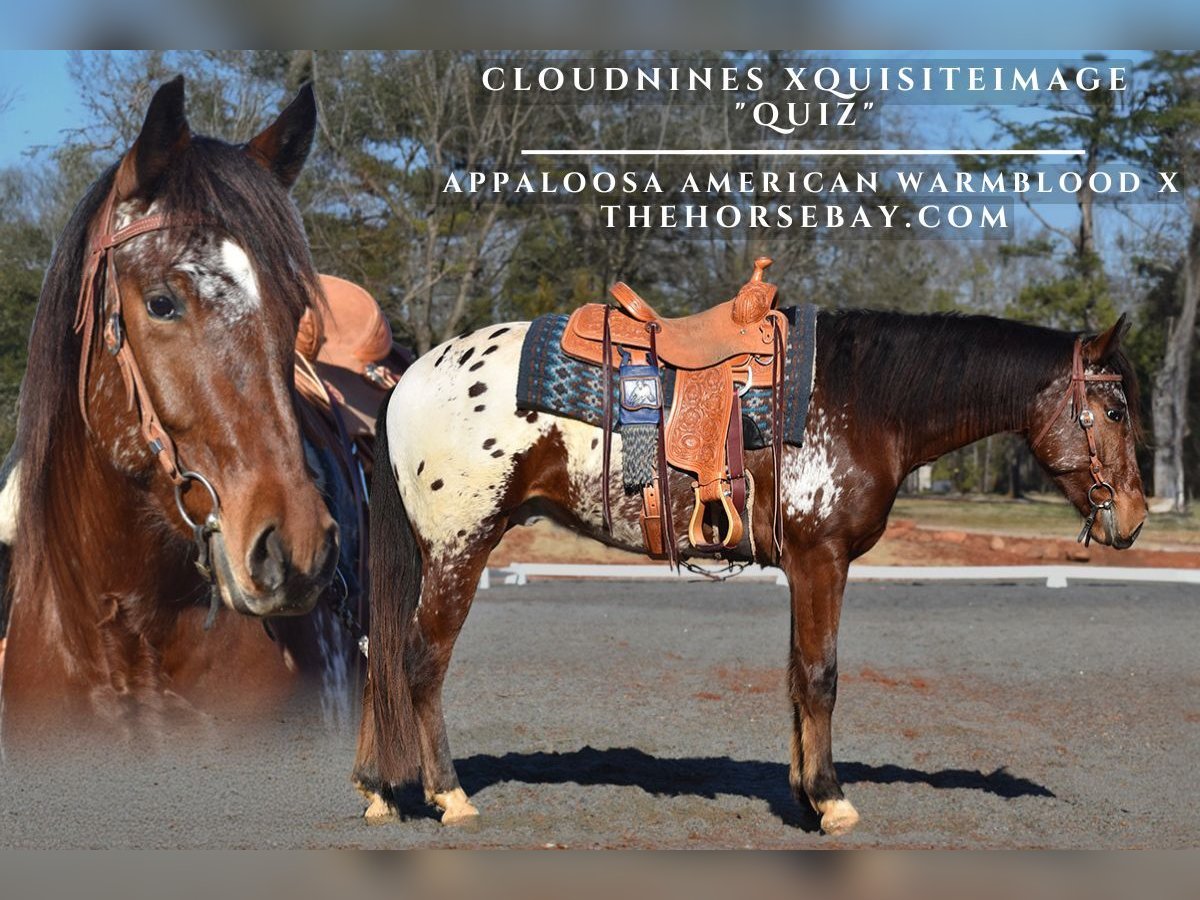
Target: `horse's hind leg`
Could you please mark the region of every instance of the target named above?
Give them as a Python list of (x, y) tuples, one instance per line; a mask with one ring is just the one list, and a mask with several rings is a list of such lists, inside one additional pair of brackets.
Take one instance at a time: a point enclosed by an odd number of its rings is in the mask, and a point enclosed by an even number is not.
[(461, 786), (453, 764), (443, 713), (442, 688), (454, 645), (472, 603), (479, 580), (490, 552), (503, 534), (503, 526), (492, 526), (486, 534), (470, 536), (467, 550), (450, 560), (428, 566), (416, 618), (418, 643), (414, 657), (416, 663), (410, 672), (413, 706), (419, 728), (423, 784), (426, 799), (442, 810), (442, 823), (448, 825), (471, 824), (479, 814)]
[(836, 547), (822, 546), (791, 555), (783, 561), (791, 589), (792, 617), (789, 687), (794, 719), (791, 747), (790, 785), (798, 802), (808, 801), (821, 817), (821, 829), (828, 834), (844, 834), (855, 826), (859, 817), (854, 807), (844, 796), (834, 768), (831, 741), (831, 720), (837, 694), (837, 657), (836, 646), (841, 604), (848, 565), (847, 556)]
[[(478, 816), (478, 811), (470, 802), (460, 784), (452, 760), (442, 709), (442, 688), (454, 644), (470, 608), (479, 578), (491, 551), (502, 535), (504, 527), (497, 527), (472, 547), (468, 557), (425, 566), (410, 644), (408, 680), (420, 746), (421, 768), (425, 799), (442, 810), (442, 824), (468, 824)], [(363, 817), (378, 822), (397, 817), (391, 786), (380, 777), (377, 762), (376, 730), (373, 712), (374, 682), (368, 678), (364, 689), (363, 712), (352, 782), (369, 803)]]
[(367, 820), (376, 822), (395, 817), (395, 811), (389, 800), (387, 790), (378, 773), (375, 726), (373, 714), (373, 683), (368, 675), (364, 683), (363, 701), (355, 763), (351, 780), (369, 804), (363, 814)]

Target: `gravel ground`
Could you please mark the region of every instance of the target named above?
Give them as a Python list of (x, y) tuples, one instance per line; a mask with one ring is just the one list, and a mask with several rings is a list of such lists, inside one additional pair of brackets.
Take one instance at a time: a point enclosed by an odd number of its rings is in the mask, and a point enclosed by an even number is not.
[(834, 841), (818, 834), (815, 817), (792, 801), (787, 788), (789, 717), (784, 693), (788, 608), (782, 588), (750, 583), (546, 582), (481, 591), (457, 648), (446, 691), (447, 720), (462, 782), (483, 813), (474, 831), (443, 828), (417, 804), (408, 820), (368, 827), (347, 777), (355, 749), (353, 729), (330, 734), (303, 710), (250, 731), (225, 729), (219, 738), (152, 755), (135, 748), (0, 770), (0, 845), (8, 847), (274, 847), (278, 846), (755, 847), (1195, 847), (1200, 845), (1200, 604), (1195, 589), (1161, 585), (1077, 585), (1058, 591), (1035, 585), (850, 585), (843, 614), (835, 752), (839, 775), (863, 819), (856, 833)]

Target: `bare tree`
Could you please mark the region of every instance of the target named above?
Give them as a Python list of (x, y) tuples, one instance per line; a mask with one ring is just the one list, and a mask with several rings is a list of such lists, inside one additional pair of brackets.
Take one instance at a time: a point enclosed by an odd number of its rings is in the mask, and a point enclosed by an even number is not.
[(322, 103), (321, 130), (327, 156), (323, 187), (314, 202), (311, 233), (317, 254), (336, 258), (378, 295), (421, 353), (462, 329), (472, 308), (497, 289), (511, 250), (511, 231), (503, 227), (510, 198), (503, 192), (452, 193), (444, 190), (449, 177), (475, 171), (509, 171), (516, 168), (537, 107), (526, 94), (485, 91), (479, 78), (483, 60), (468, 52), (316, 54), (311, 71)]
[(1200, 53), (1157, 53), (1143, 67), (1151, 81), (1143, 96), (1144, 104), (1135, 117), (1135, 143), (1130, 154), (1152, 171), (1176, 171), (1181, 192), (1180, 204), (1187, 214), (1176, 279), (1177, 305), (1168, 322), (1163, 357), (1153, 382), (1154, 494), (1177, 512), (1188, 506), (1184, 453), (1188, 432), (1189, 385), (1196, 343), (1197, 309), (1200, 304)]

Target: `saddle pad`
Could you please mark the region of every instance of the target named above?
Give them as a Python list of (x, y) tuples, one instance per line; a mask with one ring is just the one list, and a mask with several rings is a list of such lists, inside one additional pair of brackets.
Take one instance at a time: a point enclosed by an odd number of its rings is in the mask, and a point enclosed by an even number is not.
[[(602, 376), (600, 367), (568, 357), (560, 345), (570, 316), (550, 313), (531, 322), (522, 346), (516, 401), (519, 409), (543, 412), (575, 419), (599, 427), (603, 423)], [(817, 309), (813, 304), (783, 309), (789, 323), (785, 358), (786, 374), (783, 398), (783, 441), (796, 447), (802, 444), (814, 377)], [(743, 422), (747, 449), (761, 449), (770, 445), (772, 400), (770, 387), (754, 387), (743, 396)], [(664, 366), (664, 397), (668, 410), (674, 395), (675, 369)], [(613, 385), (613, 409), (617, 408), (617, 378), (614, 370)]]

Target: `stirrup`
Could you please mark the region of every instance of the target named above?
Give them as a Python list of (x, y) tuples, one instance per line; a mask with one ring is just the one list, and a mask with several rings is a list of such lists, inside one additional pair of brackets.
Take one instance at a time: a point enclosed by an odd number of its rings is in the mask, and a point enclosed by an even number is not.
[(733, 549), (740, 545), (744, 532), (743, 522), (732, 501), (730, 491), (724, 489), (720, 494), (719, 500), (726, 518), (727, 526), (725, 534), (721, 535), (718, 527), (718, 541), (710, 543), (705, 537), (703, 529), (703, 519), (707, 504), (700, 497), (700, 487), (697, 483), (693, 488), (695, 501), (693, 512), (689, 525), (689, 539), (693, 546), (700, 550)]

